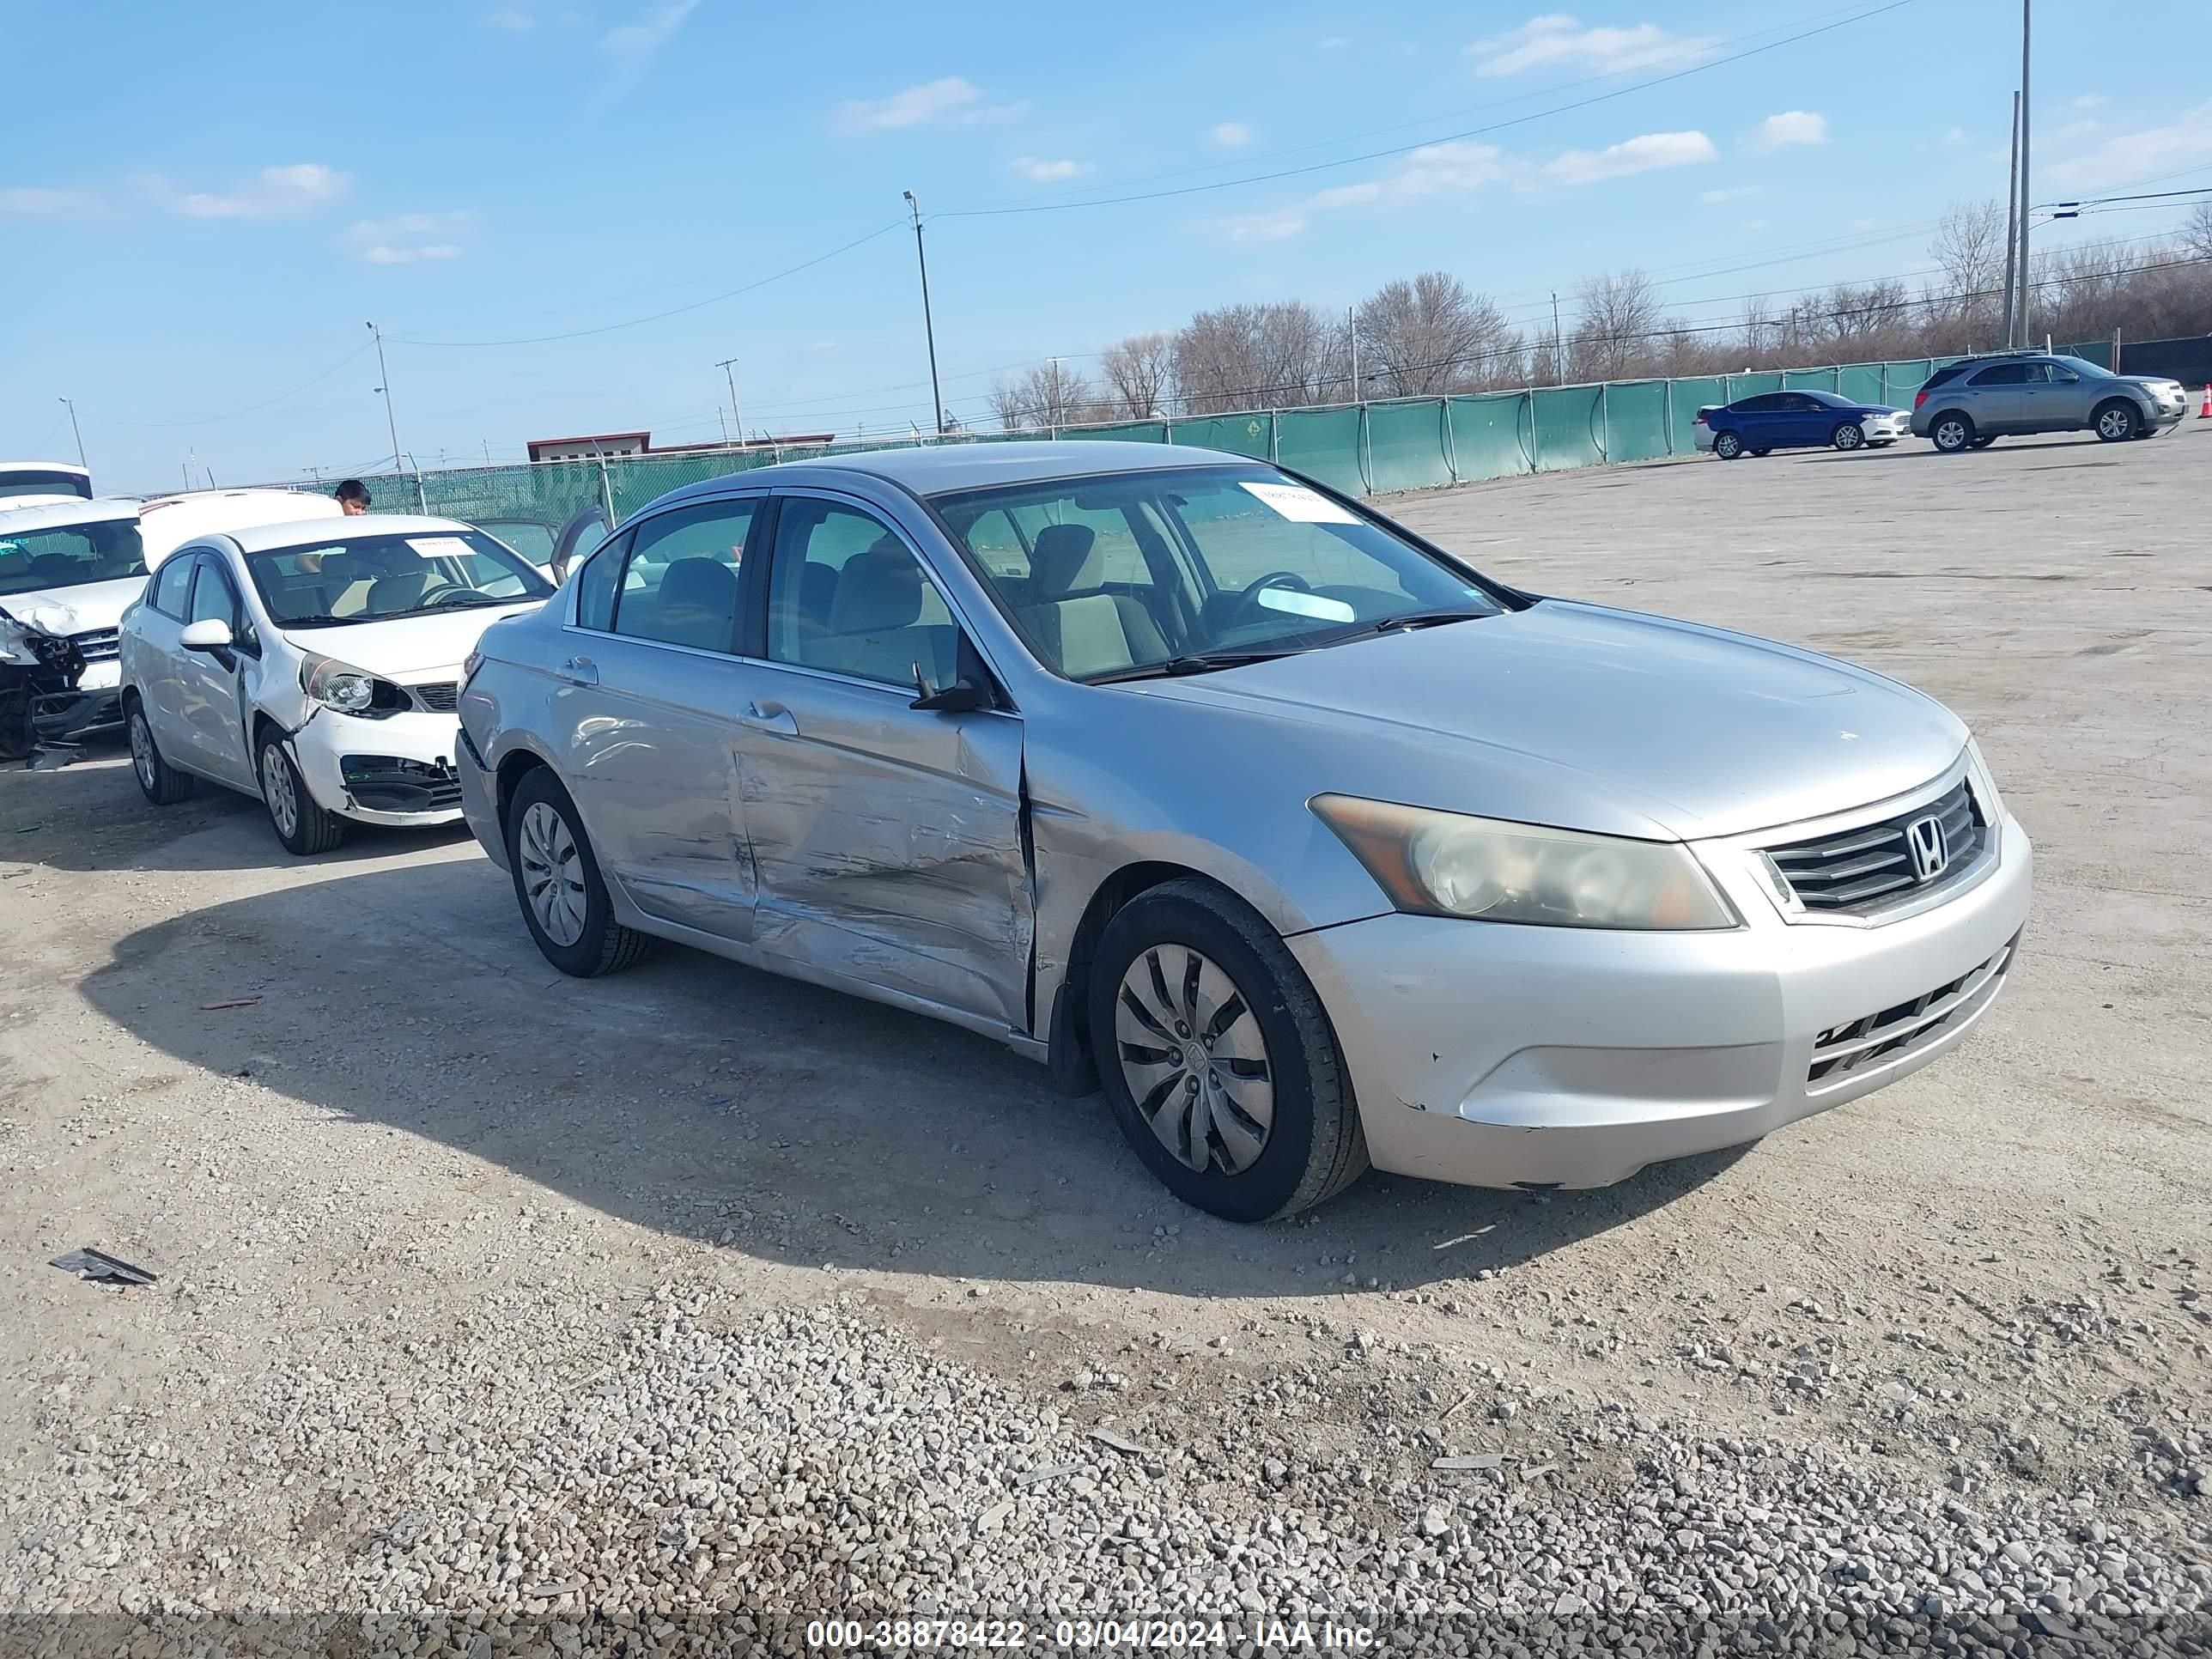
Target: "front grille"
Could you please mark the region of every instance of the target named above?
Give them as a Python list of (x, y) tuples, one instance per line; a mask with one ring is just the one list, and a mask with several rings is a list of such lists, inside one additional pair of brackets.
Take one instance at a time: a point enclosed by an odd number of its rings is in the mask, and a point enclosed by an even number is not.
[(424, 708), (433, 712), (453, 712), (457, 707), (459, 688), (457, 683), (447, 682), (412, 685), (409, 689)]
[[(1798, 899), (1810, 911), (1846, 914), (1871, 908), (1904, 891), (1960, 875), (1974, 864), (1987, 847), (1989, 827), (1966, 781), (1963, 779), (1939, 799), (1887, 819), (1819, 839), (1766, 849), (1766, 855)], [(1945, 857), (1942, 869), (1924, 880), (1917, 872), (1909, 836), (1910, 826), (1929, 816), (1938, 820)]]
[(1808, 1094), (1824, 1093), (1877, 1070), (1914, 1056), (1978, 1013), (1996, 996), (2018, 940), (2017, 934), (1995, 955), (1963, 975), (1912, 1000), (1832, 1029), (1817, 1036), (1807, 1074)]
[(118, 660), (119, 656), (119, 634), (116, 628), (77, 633), (70, 636), (88, 665), (99, 662)]
[(449, 764), (426, 763), (408, 758), (373, 755), (341, 757), (340, 773), (349, 796), (363, 809), (398, 813), (439, 811), (457, 809), (461, 802), (458, 775)]

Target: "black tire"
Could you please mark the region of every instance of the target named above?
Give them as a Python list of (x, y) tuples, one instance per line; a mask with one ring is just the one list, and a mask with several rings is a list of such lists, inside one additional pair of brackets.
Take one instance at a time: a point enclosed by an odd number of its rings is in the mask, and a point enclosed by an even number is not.
[(144, 796), (153, 805), (165, 806), (178, 804), (195, 794), (198, 779), (169, 765), (161, 755), (139, 698), (134, 692), (126, 696), (126, 724), (135, 776)]
[(1771, 447), (1753, 448), (1750, 453), (1755, 458), (1765, 458), (1770, 455), (1772, 452)]
[(1940, 414), (1929, 423), (1929, 434), (1937, 451), (1946, 454), (1963, 453), (1973, 446), (1978, 434), (1973, 422), (1965, 414), (1956, 411), (1946, 411)]
[(1831, 438), (1832, 447), (1840, 452), (1854, 451), (1864, 447), (1866, 441), (1863, 428), (1856, 422), (1844, 422), (1838, 423)]
[[(629, 969), (644, 957), (655, 942), (653, 938), (617, 921), (602, 874), (573, 800), (550, 770), (539, 765), (525, 775), (507, 805), (502, 827), (515, 893), (525, 922), (542, 953), (556, 969), (574, 977), (594, 977)], [(549, 884), (526, 872), (526, 824), (533, 822), (532, 809), (552, 813), (565, 831), (577, 868), (565, 884), (573, 906), (581, 906), (574, 939), (557, 939), (540, 919), (534, 894)]]
[(348, 822), (315, 803), (280, 738), (273, 730), (263, 729), (257, 755), (257, 773), (273, 832), (288, 851), (297, 856), (316, 856), (336, 849), (347, 838)]
[(2092, 424), (2100, 441), (2110, 442), (2130, 441), (2142, 434), (2144, 426), (2140, 412), (2132, 403), (2124, 398), (2110, 398), (2093, 411)]
[(1975, 450), (1985, 449), (1998, 441), (1996, 434), (1976, 437), (1971, 441), (1970, 447)]
[(1732, 461), (1740, 458), (1747, 452), (1739, 434), (1732, 431), (1724, 431), (1716, 434), (1712, 452), (1722, 460)]
[[(1346, 1069), (1326, 1010), (1301, 967), (1264, 919), (1207, 881), (1182, 878), (1148, 890), (1123, 908), (1107, 925), (1091, 966), (1088, 1018), (1101, 1083), (1115, 1120), (1140, 1160), (1183, 1201), (1234, 1222), (1259, 1222), (1292, 1215), (1332, 1197), (1368, 1168), (1366, 1145)], [(1205, 1128), (1206, 1167), (1194, 1170), (1156, 1133), (1133, 1096), (1127, 1045), (1117, 1034), (1126, 975), (1155, 966), (1192, 1013), (1198, 1006), (1193, 952), (1225, 978), (1235, 996), (1220, 1000), (1206, 1032), (1179, 1027), (1186, 1060), (1202, 1043), (1212, 1070), (1214, 1038), (1230, 1036), (1241, 1019), (1255, 1023), (1263, 1072), (1240, 1073), (1245, 1080), (1264, 1076), (1273, 1098), (1270, 1120), (1256, 1155), (1239, 1171), (1226, 1167), (1226, 1144), (1212, 1124)], [(1194, 1070), (1181, 1086), (1194, 1089)], [(1169, 967), (1181, 946), (1182, 966)]]

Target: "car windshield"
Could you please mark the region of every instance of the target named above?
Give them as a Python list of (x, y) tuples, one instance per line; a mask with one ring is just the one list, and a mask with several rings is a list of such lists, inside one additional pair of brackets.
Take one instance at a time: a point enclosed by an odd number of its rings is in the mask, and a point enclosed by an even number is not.
[(0, 473), (0, 501), (24, 498), (49, 498), (59, 496), (91, 499), (90, 482), (82, 476), (66, 471), (16, 468)]
[(127, 519), (19, 532), (0, 531), (0, 597), (145, 576), (148, 572), (137, 521)]
[(1383, 630), (1495, 615), (1503, 606), (1467, 572), (1270, 466), (1256, 464), (1136, 471), (956, 492), (932, 502), (1041, 659), (1073, 679), (1089, 680), (1191, 672), (1333, 644)]
[(283, 626), (316, 626), (365, 623), (460, 608), (543, 599), (553, 590), (535, 570), (493, 538), (477, 530), (457, 530), (352, 538), (316, 545), (287, 547), (246, 554), (252, 580), (272, 620)]

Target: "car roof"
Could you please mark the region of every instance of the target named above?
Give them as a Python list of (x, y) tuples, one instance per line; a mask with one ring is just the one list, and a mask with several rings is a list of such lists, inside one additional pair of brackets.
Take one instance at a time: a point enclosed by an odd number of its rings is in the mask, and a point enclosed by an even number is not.
[(679, 489), (658, 499), (657, 506), (716, 496), (737, 487), (835, 484), (857, 477), (883, 480), (925, 497), (984, 487), (1163, 469), (1223, 465), (1255, 465), (1255, 458), (1197, 447), (1123, 441), (963, 441), (885, 449), (786, 463), (721, 476)]
[(77, 465), (58, 461), (33, 460), (0, 460), (0, 473), (24, 471), (32, 471), (59, 473), (88, 480), (90, 475), (88, 469)]
[(75, 525), (138, 520), (142, 505), (136, 498), (96, 498), (58, 501), (0, 511), (0, 534), (69, 526)]
[(211, 539), (219, 535), (246, 554), (275, 551), (294, 547), (319, 547), (349, 540), (412, 534), (452, 535), (469, 532), (473, 526), (451, 519), (416, 515), (371, 514), (349, 517), (330, 517), (220, 531), (196, 539)]

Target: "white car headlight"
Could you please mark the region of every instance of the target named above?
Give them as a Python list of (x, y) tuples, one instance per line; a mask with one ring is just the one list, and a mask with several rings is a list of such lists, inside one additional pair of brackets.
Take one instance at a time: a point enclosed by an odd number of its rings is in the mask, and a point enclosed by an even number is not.
[(1967, 749), (1970, 779), (1987, 823), (1993, 827), (2002, 820), (2003, 810), (1993, 774), (1976, 740), (1970, 738)]
[(1644, 931), (1732, 929), (1740, 921), (1693, 854), (1680, 843), (1656, 842), (1559, 830), (1338, 795), (1321, 795), (1310, 801), (1311, 809), (1346, 842), (1401, 911), (1521, 924)]
[(395, 684), (337, 659), (310, 654), (303, 659), (300, 672), (301, 685), (309, 697), (337, 713), (375, 717), (399, 712), (410, 706), (407, 695)]

